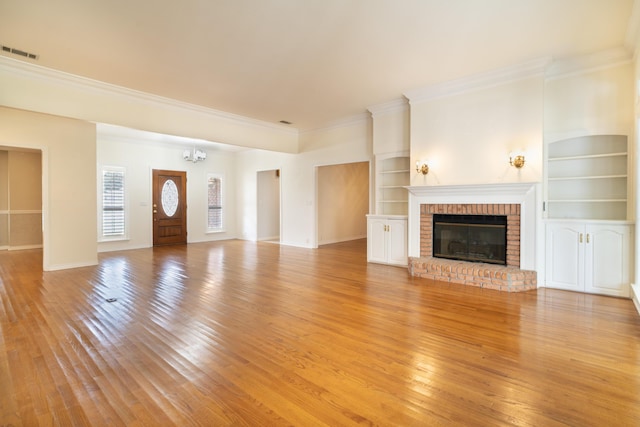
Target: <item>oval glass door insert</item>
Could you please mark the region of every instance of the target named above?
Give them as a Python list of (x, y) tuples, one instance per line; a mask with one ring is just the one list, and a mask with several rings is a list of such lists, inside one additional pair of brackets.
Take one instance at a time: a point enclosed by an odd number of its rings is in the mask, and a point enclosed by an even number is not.
[(167, 216), (172, 217), (176, 213), (178, 205), (179, 196), (177, 187), (173, 180), (166, 180), (162, 188), (161, 195), (161, 201), (162, 207), (164, 211)]

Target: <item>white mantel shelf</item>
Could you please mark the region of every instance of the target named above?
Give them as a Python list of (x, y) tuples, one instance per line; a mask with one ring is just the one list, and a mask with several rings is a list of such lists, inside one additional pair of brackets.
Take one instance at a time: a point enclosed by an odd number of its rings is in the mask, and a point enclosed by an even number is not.
[(408, 222), (408, 253), (410, 257), (420, 257), (420, 205), (425, 204), (521, 204), (521, 219), (521, 253), (520, 268), (530, 270), (536, 270), (536, 238), (537, 219), (536, 210), (541, 202), (537, 198), (539, 183), (535, 182), (528, 182), (524, 183), (505, 183), (454, 185), (422, 186), (410, 186), (406, 187), (409, 193)]
[[(521, 202), (523, 198), (538, 183), (532, 182), (525, 183), (504, 183), (482, 184), (456, 185), (420, 186), (410, 186), (406, 187), (410, 194), (419, 197), (427, 197), (430, 199), (429, 203), (477, 203), (481, 202), (488, 203), (517, 203)], [(487, 201), (487, 197), (491, 197), (492, 201)], [(496, 198), (501, 201), (495, 201)]]

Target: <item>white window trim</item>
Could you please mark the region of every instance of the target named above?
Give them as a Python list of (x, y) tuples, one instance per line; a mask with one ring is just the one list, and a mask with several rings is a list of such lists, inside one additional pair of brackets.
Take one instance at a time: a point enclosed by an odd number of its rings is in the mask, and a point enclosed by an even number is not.
[[(226, 193), (225, 195), (226, 180), (224, 174), (218, 173), (208, 173), (206, 177), (206, 201), (205, 212), (206, 234), (222, 233), (226, 231)], [(209, 214), (208, 191), (209, 179), (216, 178), (220, 179), (221, 183), (220, 189), (221, 203), (221, 207), (222, 211), (221, 216), (221, 228), (209, 228), (208, 218)]]
[[(104, 165), (99, 168), (98, 191), (98, 220), (97, 227), (98, 243), (105, 242), (124, 241), (129, 240), (129, 209), (129, 195), (127, 177), (127, 172), (125, 167)], [(102, 223), (103, 219), (103, 177), (105, 171), (120, 172), (124, 174), (124, 233), (121, 235), (111, 235), (107, 236), (103, 235)]]

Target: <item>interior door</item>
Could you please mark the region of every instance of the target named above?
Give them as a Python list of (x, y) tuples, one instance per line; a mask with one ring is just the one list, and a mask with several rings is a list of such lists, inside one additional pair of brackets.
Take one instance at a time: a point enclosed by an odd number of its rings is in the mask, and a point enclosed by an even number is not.
[(160, 245), (177, 244), (187, 244), (187, 224), (186, 215), (187, 211), (186, 200), (186, 172), (182, 171), (153, 170), (153, 242), (154, 246)]

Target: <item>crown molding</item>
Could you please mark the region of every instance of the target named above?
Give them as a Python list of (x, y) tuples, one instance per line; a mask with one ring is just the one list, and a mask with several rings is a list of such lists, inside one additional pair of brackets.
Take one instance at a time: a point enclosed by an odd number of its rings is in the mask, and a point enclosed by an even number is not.
[(475, 74), (462, 78), (450, 81), (432, 85), (418, 89), (409, 91), (404, 94), (412, 105), (434, 99), (463, 93), (491, 87), (515, 81), (538, 76), (543, 77), (545, 69), (551, 61), (551, 57), (546, 57), (527, 62), (493, 70), (488, 72)]
[(545, 75), (546, 79), (554, 79), (568, 76), (616, 66), (632, 62), (633, 57), (630, 50), (626, 47), (618, 47), (597, 52), (591, 54), (554, 60), (552, 64), (547, 69)]
[(68, 87), (85, 92), (121, 98), (125, 98), (129, 100), (159, 107), (174, 109), (201, 114), (240, 125), (258, 128), (267, 128), (297, 135), (299, 133), (298, 129), (283, 125), (267, 122), (201, 106), (108, 83), (52, 69), (38, 65), (0, 55), (0, 73), (5, 73), (42, 81), (46, 83)]
[(378, 104), (368, 107), (368, 111), (371, 113), (373, 118), (377, 116), (392, 113), (401, 111), (405, 111), (409, 108), (408, 99), (404, 97), (387, 102)]

